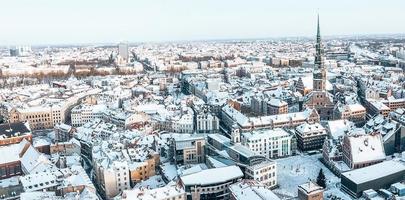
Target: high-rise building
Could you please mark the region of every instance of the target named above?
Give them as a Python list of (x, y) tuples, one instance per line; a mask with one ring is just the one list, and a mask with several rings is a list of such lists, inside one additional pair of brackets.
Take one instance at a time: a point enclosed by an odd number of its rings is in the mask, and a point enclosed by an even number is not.
[(323, 60), (323, 49), (320, 32), (319, 15), (318, 16), (317, 29), (316, 48), (316, 52), (314, 65), (313, 78), (313, 90), (307, 95), (305, 99), (305, 103), (306, 107), (312, 108), (316, 109), (319, 115), (321, 120), (329, 120), (333, 119), (333, 111), (334, 107), (333, 100), (333, 96), (328, 92), (327, 92), (325, 88), (326, 84), (326, 69)]
[(128, 44), (123, 42), (118, 45), (118, 49), (119, 53), (118, 54), (120, 58), (120, 63), (128, 63), (129, 59), (129, 55)]

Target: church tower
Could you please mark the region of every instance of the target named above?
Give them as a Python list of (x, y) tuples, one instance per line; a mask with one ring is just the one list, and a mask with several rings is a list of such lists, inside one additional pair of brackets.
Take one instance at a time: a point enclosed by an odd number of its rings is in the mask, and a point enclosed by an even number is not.
[(323, 54), (323, 48), (321, 40), (320, 30), (319, 15), (318, 16), (317, 26), (316, 49), (313, 76), (313, 89), (310, 93), (306, 95), (303, 101), (306, 108), (312, 108), (316, 109), (317, 113), (318, 113), (321, 120), (332, 120), (334, 115), (333, 114), (334, 105), (333, 100), (333, 95), (329, 93), (326, 89), (326, 69), (324, 65)]
[(317, 28), (316, 47), (316, 52), (314, 65), (313, 78), (313, 90), (316, 91), (323, 91), (325, 90), (326, 82), (326, 70), (323, 61), (323, 56), (322, 58), (323, 51), (323, 47), (322, 45), (320, 31), (319, 15), (318, 13)]

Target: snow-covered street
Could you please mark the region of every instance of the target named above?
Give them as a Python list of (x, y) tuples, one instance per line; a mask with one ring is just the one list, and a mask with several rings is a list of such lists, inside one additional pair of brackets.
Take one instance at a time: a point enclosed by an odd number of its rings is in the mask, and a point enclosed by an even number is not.
[(322, 167), (324, 173), (326, 177), (327, 186), (324, 197), (327, 197), (329, 193), (335, 195), (344, 199), (350, 199), (349, 197), (341, 192), (337, 186), (340, 182), (340, 178), (335, 175), (327, 168), (320, 162), (321, 154), (314, 155), (298, 155), (286, 158), (276, 159), (278, 171), (278, 182), (279, 188), (275, 189), (274, 192), (279, 195), (287, 197), (297, 197), (298, 193), (297, 189), (299, 185), (304, 183), (311, 179), (311, 180), (316, 181), (319, 171)]

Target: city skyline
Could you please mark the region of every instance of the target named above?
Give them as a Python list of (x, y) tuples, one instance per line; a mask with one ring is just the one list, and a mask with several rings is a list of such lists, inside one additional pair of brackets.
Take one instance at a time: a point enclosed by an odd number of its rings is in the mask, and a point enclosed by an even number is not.
[[(380, 1), (354, 1), (325, 2), (318, 0), (301, 2), (287, 1), (280, 2), (270, 1), (256, 1), (252, 2), (234, 1), (205, 1), (201, 2), (177, 0), (171, 1), (138, 1), (134, 2), (128, 1), (113, 2), (109, 1), (70, 1), (54, 2), (47, 0), (41, 0), (40, 3), (21, 0), (1, 3), (0, 17), (5, 20), (3, 30), (0, 34), (0, 45), (16, 45), (27, 44), (31, 45), (56, 44), (117, 43), (121, 41), (138, 42), (186, 41), (205, 40), (248, 39), (283, 37), (312, 37), (316, 26), (314, 20), (318, 12), (320, 13), (323, 35), (328, 36), (349, 35), (364, 35), (401, 34), (405, 33), (405, 28), (398, 25), (405, 16), (401, 11), (405, 2), (401, 1), (393, 1), (389, 6)], [(398, 5), (393, 7), (392, 3)]]

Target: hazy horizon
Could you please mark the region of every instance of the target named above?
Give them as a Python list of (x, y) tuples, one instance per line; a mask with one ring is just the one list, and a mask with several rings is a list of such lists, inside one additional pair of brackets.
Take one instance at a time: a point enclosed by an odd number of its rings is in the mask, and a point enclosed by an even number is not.
[(216, 1), (212, 0), (199, 1), (185, 0), (162, 0), (148, 1), (144, 0), (134, 1), (127, 0), (117, 1), (100, 1), (92, 0), (84, 1), (74, 0), (66, 1), (38, 0), (34, 1), (26, 0), (0, 2), (0, 16), (3, 20), (2, 29), (0, 33), (0, 46), (15, 45), (47, 45), (90, 44), (113, 44), (123, 40), (132, 43), (149, 42), (224, 40), (258, 39), (296, 37), (314, 37), (316, 29), (316, 14), (320, 13), (321, 30), (322, 36), (399, 35), (405, 34), (405, 26), (401, 25), (405, 15), (402, 11), (405, 6), (405, 1), (397, 0), (388, 2), (373, 0), (343, 1), (324, 1), (320, 0), (298, 1), (289, 0), (283, 1), (257, 0), (253, 1), (231, 0)]

